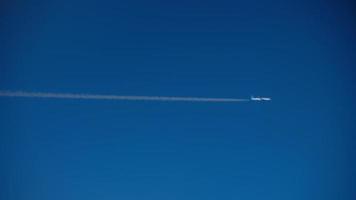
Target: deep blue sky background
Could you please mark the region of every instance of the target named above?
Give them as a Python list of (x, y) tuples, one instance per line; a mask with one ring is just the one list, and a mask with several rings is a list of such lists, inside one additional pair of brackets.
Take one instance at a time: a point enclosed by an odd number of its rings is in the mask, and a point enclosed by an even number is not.
[(132, 95), (224, 97), (243, 98), (252, 95), (270, 96), (274, 101), (266, 103), (241, 103), (231, 104), (160, 102), (128, 102), (40, 99), (0, 98), (0, 199), (36, 200), (91, 199), (111, 200), (152, 199), (156, 200), (181, 199), (301, 200), (313, 200), (356, 199), (355, 148), (355, 38), (355, 5), (348, 1), (285, 0), (219, 1), (178, 1), (50, 0), (34, 1), (2, 1), (0, 11), (0, 89), (49, 92)]

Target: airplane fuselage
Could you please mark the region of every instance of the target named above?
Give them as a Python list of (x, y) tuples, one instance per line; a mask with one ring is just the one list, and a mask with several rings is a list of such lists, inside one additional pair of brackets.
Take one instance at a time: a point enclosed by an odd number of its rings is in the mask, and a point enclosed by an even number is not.
[(271, 98), (267, 97), (257, 97), (251, 96), (250, 100), (253, 101), (271, 101)]

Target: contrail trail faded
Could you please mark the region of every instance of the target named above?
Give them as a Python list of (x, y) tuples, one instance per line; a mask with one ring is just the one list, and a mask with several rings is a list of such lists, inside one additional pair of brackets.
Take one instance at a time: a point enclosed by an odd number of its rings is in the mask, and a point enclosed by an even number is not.
[(109, 95), (87, 94), (60, 93), (53, 93), (35, 92), (13, 91), (0, 91), (0, 97), (13, 97), (36, 98), (44, 98), (67, 99), (74, 99), (97, 100), (103, 100), (126, 101), (166, 101), (189, 102), (210, 102), (214, 103), (223, 102), (243, 102), (250, 101), (250, 99), (223, 98), (212, 98), (190, 97), (177, 97), (155, 96), (131, 96)]

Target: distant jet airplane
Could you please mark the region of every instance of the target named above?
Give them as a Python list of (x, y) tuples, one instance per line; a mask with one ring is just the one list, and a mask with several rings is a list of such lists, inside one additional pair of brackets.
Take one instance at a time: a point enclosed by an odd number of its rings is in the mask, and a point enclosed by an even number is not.
[(251, 96), (250, 100), (255, 101), (271, 101), (271, 98), (267, 97), (257, 97)]

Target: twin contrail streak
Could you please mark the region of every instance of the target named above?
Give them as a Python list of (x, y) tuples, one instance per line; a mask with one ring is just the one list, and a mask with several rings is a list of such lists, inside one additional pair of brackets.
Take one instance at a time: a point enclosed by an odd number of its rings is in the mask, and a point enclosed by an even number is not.
[(35, 92), (13, 91), (0, 91), (0, 97), (12, 97), (35, 98), (42, 98), (65, 99), (73, 99), (96, 100), (101, 100), (124, 101), (165, 101), (188, 102), (209, 102), (213, 103), (226, 102), (246, 102), (251, 100), (249, 99), (225, 98), (214, 98), (192, 97), (177, 97), (155, 96), (132, 96), (110, 95), (88, 94), (61, 93), (55, 93)]

